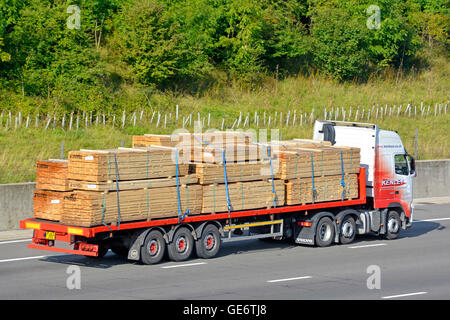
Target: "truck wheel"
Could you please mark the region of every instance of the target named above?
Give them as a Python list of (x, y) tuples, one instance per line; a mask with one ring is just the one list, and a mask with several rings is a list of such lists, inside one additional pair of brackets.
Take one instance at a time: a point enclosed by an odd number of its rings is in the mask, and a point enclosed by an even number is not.
[(332, 242), (333, 240), (335, 235), (335, 231), (334, 226), (332, 220), (328, 217), (322, 217), (317, 225), (315, 239), (316, 245), (320, 247), (324, 247), (329, 246)]
[(168, 254), (169, 258), (173, 261), (183, 261), (188, 259), (191, 255), (193, 250), (194, 244), (194, 240), (190, 230), (184, 227), (180, 227), (175, 233), (172, 241), (168, 246)]
[(340, 234), (339, 238), (341, 244), (347, 244), (351, 243), (355, 239), (356, 231), (356, 225), (355, 220), (350, 216), (346, 216), (340, 225)]
[(147, 235), (144, 241), (144, 245), (141, 247), (141, 251), (140, 258), (142, 263), (147, 265), (159, 263), (162, 259), (164, 255), (166, 248), (165, 242), (163, 237), (161, 233), (157, 230), (151, 230)]
[(221, 243), (221, 239), (219, 231), (217, 227), (211, 224), (209, 224), (203, 229), (201, 238), (195, 241), (196, 251), (199, 258), (207, 259), (212, 258), (219, 252)]
[(400, 232), (401, 226), (401, 221), (398, 212), (394, 211), (389, 211), (387, 218), (386, 227), (386, 234), (383, 236), (387, 239), (392, 240), (397, 238)]

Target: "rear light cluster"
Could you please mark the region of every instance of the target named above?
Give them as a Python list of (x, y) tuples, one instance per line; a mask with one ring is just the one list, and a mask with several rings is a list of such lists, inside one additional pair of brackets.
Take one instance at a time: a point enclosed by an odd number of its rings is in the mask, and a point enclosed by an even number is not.
[(79, 243), (75, 245), (75, 249), (78, 249), (83, 251), (98, 252), (98, 246), (97, 244)]

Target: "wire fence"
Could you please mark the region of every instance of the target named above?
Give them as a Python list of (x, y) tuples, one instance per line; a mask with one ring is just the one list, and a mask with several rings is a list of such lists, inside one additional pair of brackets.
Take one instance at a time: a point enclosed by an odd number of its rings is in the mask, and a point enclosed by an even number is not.
[(421, 103), (415, 104), (385, 106), (374, 105), (370, 107), (336, 107), (316, 109), (314, 108), (309, 112), (294, 109), (285, 111), (265, 112), (267, 111), (242, 112), (236, 117), (215, 117), (208, 113), (189, 113), (182, 111), (176, 106), (175, 112), (151, 111), (146, 110), (136, 111), (127, 114), (125, 110), (120, 115), (108, 113), (79, 111), (68, 114), (45, 114), (25, 115), (20, 112), (14, 114), (10, 112), (0, 112), (0, 129), (5, 131), (23, 128), (28, 129), (32, 128), (46, 130), (62, 129), (67, 131), (78, 130), (99, 126), (117, 128), (133, 127), (176, 128), (192, 128), (195, 121), (200, 122), (203, 128), (232, 129), (254, 127), (259, 128), (290, 127), (312, 125), (316, 119), (343, 121), (365, 122), (404, 117), (411, 118), (424, 118), (435, 117), (442, 114), (447, 114), (448, 104), (425, 105)]

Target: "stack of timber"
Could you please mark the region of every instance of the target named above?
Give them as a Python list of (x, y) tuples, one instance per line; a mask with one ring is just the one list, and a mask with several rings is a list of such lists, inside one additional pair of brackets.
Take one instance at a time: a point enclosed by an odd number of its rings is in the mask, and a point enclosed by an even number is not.
[(356, 174), (349, 174), (344, 180), (344, 187), (342, 184), (342, 176), (325, 176), (293, 179), (286, 182), (286, 205), (306, 204), (311, 203), (330, 201), (354, 199), (358, 197), (358, 183)]
[(286, 181), (286, 205), (303, 204), (328, 201), (344, 200), (353, 199), (358, 197), (358, 186), (357, 175), (360, 169), (360, 149), (349, 147), (334, 147), (328, 144), (320, 146), (313, 142), (303, 141), (296, 141), (280, 146), (280, 150), (277, 154), (279, 162), (279, 169), (276, 176)]
[(69, 185), (67, 177), (68, 173), (68, 160), (63, 160), (49, 159), (51, 160), (37, 161), (36, 166), (36, 190), (34, 191), (33, 200), (34, 216), (37, 218), (51, 220), (60, 220), (63, 210), (65, 192), (72, 190)]
[(168, 135), (146, 134), (142, 136), (132, 136), (132, 143), (133, 147), (161, 146), (174, 147), (181, 145), (199, 146), (212, 144), (217, 147), (223, 148), (227, 146), (242, 145), (247, 145), (251, 143), (252, 137), (244, 134), (242, 132), (226, 131), (213, 131), (215, 132), (201, 133), (177, 133), (172, 135)]
[(201, 207), (201, 187), (197, 185), (198, 179), (195, 175), (189, 173), (189, 164), (178, 162), (175, 156), (176, 148), (160, 146), (152, 146), (143, 148), (123, 148), (108, 150), (83, 150), (69, 152), (69, 184), (75, 190), (65, 196), (64, 214), (61, 219), (61, 223), (86, 227), (95, 225), (154, 219), (169, 217), (176, 217), (187, 212), (194, 214), (200, 213)]
[(224, 159), (223, 150), (225, 153), (225, 162), (234, 162), (257, 161), (262, 159), (266, 153), (263, 147), (251, 142), (251, 137), (243, 134), (242, 132), (233, 132), (215, 131), (217, 132), (194, 134), (186, 133), (182, 133), (171, 135), (163, 135), (147, 134), (143, 136), (133, 136), (133, 147), (146, 147), (158, 145), (176, 147), (182, 155), (183, 161), (197, 163), (213, 163), (222, 164)]
[[(270, 208), (276, 206), (282, 206), (285, 202), (285, 197), (284, 182), (280, 180), (274, 180), (272, 185), (272, 180), (261, 180), (263, 181), (240, 182), (232, 183), (228, 184), (228, 191), (231, 208), (232, 211), (239, 210), (244, 210), (260, 208)], [(226, 193), (226, 185), (224, 184), (203, 185), (203, 196), (202, 213), (209, 213), (224, 212), (228, 211), (228, 205)], [(274, 186), (275, 193), (273, 190)]]
[(64, 198), (67, 192), (63, 192), (46, 190), (40, 190), (38, 189), (34, 191), (33, 200), (33, 205), (34, 217), (48, 220), (59, 221), (63, 215), (64, 205)]
[(281, 147), (277, 153), (278, 167), (277, 177), (284, 180), (315, 176), (328, 176), (344, 174), (358, 173), (360, 164), (360, 148), (338, 147), (324, 146), (326, 147), (305, 148), (301, 147)]
[(51, 159), (49, 160), (41, 161), (37, 161), (36, 166), (36, 187), (37, 189), (57, 191), (70, 191), (71, 189), (69, 185), (67, 177), (68, 173), (68, 160), (61, 160)]
[(179, 217), (187, 212), (189, 215), (194, 214), (199, 214), (201, 211), (201, 186), (197, 184), (179, 186), (179, 204), (177, 187), (161, 187), (107, 192), (77, 191), (70, 194), (65, 197), (65, 204), (64, 213), (61, 220), (63, 224), (87, 227), (105, 224), (117, 224), (124, 222), (155, 219), (173, 217)]
[(97, 182), (103, 182), (121, 180), (132, 180), (171, 177), (176, 176), (176, 169), (178, 168), (178, 175), (186, 175), (190, 165), (183, 163), (176, 164), (174, 156), (173, 148), (161, 147), (149, 147), (147, 148), (123, 148), (107, 150), (89, 150), (73, 151), (69, 152), (69, 171), (68, 176), (70, 180)]

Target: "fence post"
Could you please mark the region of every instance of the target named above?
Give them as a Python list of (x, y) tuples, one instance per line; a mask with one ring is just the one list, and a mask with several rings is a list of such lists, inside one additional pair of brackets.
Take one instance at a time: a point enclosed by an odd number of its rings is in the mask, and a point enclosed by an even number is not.
[(418, 128), (416, 128), (415, 131), (415, 159), (418, 159)]

